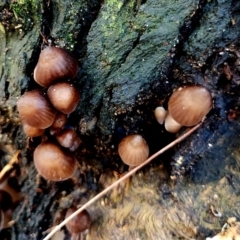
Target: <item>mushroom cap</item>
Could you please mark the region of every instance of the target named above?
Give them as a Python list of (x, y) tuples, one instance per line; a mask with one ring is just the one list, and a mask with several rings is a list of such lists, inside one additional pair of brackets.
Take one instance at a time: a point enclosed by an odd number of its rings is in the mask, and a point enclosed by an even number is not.
[[(91, 223), (91, 218), (87, 210), (84, 210), (81, 212), (67, 223), (66, 222), (66, 226), (68, 230), (71, 234), (78, 234), (84, 231), (90, 227)], [(66, 214), (66, 218), (68, 217), (73, 213), (78, 209), (76, 207), (73, 207), (69, 208)]]
[(80, 95), (78, 91), (72, 84), (65, 82), (59, 82), (61, 83), (57, 83), (50, 86), (47, 92), (49, 98), (54, 107), (63, 113), (68, 114), (72, 113), (74, 111), (78, 104), (80, 97)]
[(80, 145), (82, 141), (81, 140), (74, 129), (70, 128), (64, 128), (56, 137), (56, 138), (60, 145), (64, 147), (69, 148), (70, 151), (75, 151)]
[(42, 143), (35, 149), (33, 159), (34, 157), (34, 163), (37, 170), (39, 174), (45, 178), (45, 179), (53, 181), (61, 181), (65, 180), (69, 178), (73, 175), (75, 171), (77, 166), (77, 162), (76, 159), (73, 154), (67, 151), (56, 144), (49, 141), (46, 141)]
[(148, 145), (141, 135), (135, 134), (131, 135), (129, 135), (122, 139), (118, 146), (118, 152), (121, 158), (124, 163), (130, 166), (136, 166), (144, 162), (148, 157), (149, 153), (149, 149)]
[(67, 122), (67, 115), (63, 113), (58, 111), (56, 115), (53, 123), (50, 128), (50, 133), (51, 135), (55, 135), (58, 134)]
[(159, 124), (163, 124), (163, 122), (164, 122), (167, 115), (167, 111), (162, 107), (161, 106), (157, 107), (154, 111), (154, 113), (155, 117)]
[(28, 137), (36, 137), (40, 136), (44, 133), (45, 129), (41, 129), (34, 127), (31, 126), (24, 122), (22, 122), (23, 126), (23, 130)]
[(21, 118), (24, 122), (33, 127), (43, 129), (47, 128), (52, 125), (53, 122), (57, 111), (56, 111), (47, 98), (46, 94), (41, 90), (39, 89), (34, 89), (36, 90), (29, 91), (23, 94), (19, 99), (17, 103), (17, 107)]
[(168, 103), (168, 109), (170, 114), (174, 120), (183, 126), (192, 126), (196, 124), (202, 120), (204, 116), (206, 116), (211, 109), (212, 109), (213, 103), (212, 97), (209, 91), (205, 87), (201, 86), (187, 86), (185, 87), (181, 87), (174, 92), (171, 96)]
[(78, 69), (78, 63), (77, 61), (71, 53), (64, 49), (50, 46), (47, 46), (40, 54), (39, 59), (37, 64), (34, 70), (34, 80), (40, 85), (44, 87), (48, 87), (55, 82), (61, 80), (65, 80), (74, 78), (76, 76)]

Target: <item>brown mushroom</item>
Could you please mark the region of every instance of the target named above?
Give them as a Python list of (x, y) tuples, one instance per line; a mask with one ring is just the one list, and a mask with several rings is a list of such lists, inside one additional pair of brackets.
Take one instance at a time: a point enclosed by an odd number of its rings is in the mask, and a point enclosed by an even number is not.
[[(91, 223), (91, 218), (87, 210), (84, 210), (81, 212), (67, 223), (66, 222), (66, 226), (69, 232), (74, 235), (74, 234), (78, 234), (85, 231), (86, 230), (90, 227)], [(69, 217), (72, 213), (74, 213), (77, 209), (76, 207), (72, 207), (70, 208), (69, 208), (66, 214), (65, 218)]]
[(164, 121), (167, 115), (167, 111), (162, 107), (160, 106), (156, 108), (154, 112), (155, 117), (159, 124), (163, 124)]
[(69, 148), (70, 151), (74, 151), (79, 147), (82, 142), (82, 141), (79, 137), (74, 129), (70, 128), (64, 128), (56, 137), (56, 138), (60, 145), (66, 148)]
[(45, 129), (40, 129), (36, 127), (33, 127), (24, 122), (22, 122), (23, 126), (23, 130), (25, 134), (29, 137), (36, 137), (40, 136), (44, 133)]
[(149, 153), (149, 149), (148, 145), (141, 135), (135, 134), (133, 135), (129, 135), (122, 139), (118, 146), (118, 152), (121, 158), (124, 163), (130, 166), (136, 166), (144, 162), (148, 157)]
[(45, 179), (53, 181), (61, 181), (65, 180), (69, 178), (73, 175), (75, 171), (77, 166), (77, 162), (76, 159), (73, 154), (62, 148), (58, 145), (54, 143), (49, 141), (46, 141), (42, 143), (35, 149), (33, 159), (34, 157), (34, 163), (37, 170), (39, 174), (45, 178)]
[(169, 113), (168, 113), (165, 119), (165, 125), (164, 123), (165, 128), (168, 132), (175, 133), (176, 133), (181, 129), (182, 125), (177, 122), (173, 119)]
[(54, 107), (63, 113), (68, 114), (72, 113), (74, 111), (78, 104), (80, 97), (80, 95), (78, 91), (72, 84), (65, 82), (60, 82), (62, 83), (57, 83), (50, 86), (47, 92), (49, 98)]
[(53, 122), (57, 111), (56, 111), (47, 98), (46, 94), (41, 90), (40, 89), (37, 89), (30, 91), (23, 94), (19, 99), (17, 103), (17, 107), (22, 121), (33, 127), (43, 129), (47, 128), (52, 125)]
[(67, 121), (67, 115), (61, 112), (57, 112), (56, 116), (55, 117), (54, 121), (50, 128), (50, 133), (51, 135), (55, 135), (59, 133), (62, 129), (66, 123)]
[(61, 80), (65, 80), (74, 78), (76, 76), (78, 68), (78, 63), (77, 61), (71, 53), (64, 49), (50, 46), (47, 46), (41, 53), (37, 64), (34, 70), (34, 78), (37, 83), (44, 87), (48, 87), (55, 82)]
[(212, 109), (213, 103), (211, 94), (205, 87), (196, 85), (198, 86), (191, 86), (181, 87), (174, 92), (171, 96), (168, 103), (168, 107), (169, 115), (165, 122), (165, 126), (167, 130), (169, 122), (167, 120), (167, 119), (172, 121), (172, 118), (176, 122), (182, 126), (191, 126), (195, 125), (201, 121), (208, 113)]

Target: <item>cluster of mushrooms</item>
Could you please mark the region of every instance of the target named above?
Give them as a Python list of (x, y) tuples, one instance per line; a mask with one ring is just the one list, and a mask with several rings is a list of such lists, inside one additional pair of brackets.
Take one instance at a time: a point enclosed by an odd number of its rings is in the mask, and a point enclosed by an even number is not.
[[(73, 128), (66, 125), (68, 117), (76, 108), (80, 99), (80, 95), (78, 91), (69, 80), (76, 76), (78, 69), (78, 62), (69, 52), (61, 48), (51, 46), (47, 46), (40, 54), (38, 62), (34, 70), (34, 80), (44, 88), (38, 89), (27, 92), (20, 97), (17, 103), (17, 107), (22, 121), (24, 131), (29, 138), (41, 136), (47, 130), (51, 137), (43, 139), (42, 143), (38, 145), (34, 151), (33, 157), (35, 166), (39, 174), (47, 180), (56, 181), (63, 181), (73, 176), (77, 166), (77, 161), (73, 153), (80, 145), (82, 141)], [(66, 227), (72, 235), (76, 235), (88, 229), (91, 223), (91, 219), (89, 213), (85, 210), (70, 221)], [(73, 207), (66, 212), (66, 217), (77, 209)]]
[[(81, 144), (81, 140), (73, 128), (66, 126), (68, 115), (74, 111), (78, 104), (80, 96), (78, 91), (69, 80), (76, 76), (78, 68), (77, 60), (67, 51), (63, 49), (51, 46), (47, 46), (41, 53), (37, 64), (34, 71), (34, 80), (43, 88), (29, 91), (20, 97), (17, 103), (17, 107), (23, 124), (23, 129), (27, 136), (32, 137), (41, 136), (47, 129), (48, 133), (51, 137), (43, 140), (37, 147), (34, 152), (34, 164), (39, 174), (47, 180), (56, 181), (62, 181), (71, 177), (75, 172), (77, 165), (77, 161), (73, 153)], [(162, 107), (157, 107), (154, 112), (157, 120), (162, 125), (164, 121), (166, 130), (175, 134), (183, 126), (192, 126), (197, 124), (206, 116), (213, 106), (213, 101), (210, 93), (204, 86), (187, 86), (178, 88), (171, 96), (168, 103), (168, 112)], [(134, 134), (124, 137), (118, 146), (119, 154), (124, 163), (132, 167), (134, 167), (146, 161), (149, 155), (149, 146), (141, 135)], [(85, 210), (67, 223), (66, 227), (73, 236), (79, 234), (89, 228), (91, 221), (89, 213)], [(74, 206), (66, 212), (66, 218), (77, 210)], [(0, 200), (3, 193), (0, 192)]]
[(44, 88), (38, 89), (27, 92), (20, 97), (17, 103), (17, 107), (23, 124), (23, 129), (27, 136), (32, 137), (40, 136), (48, 129), (53, 138), (45, 140), (34, 150), (34, 163), (37, 170), (41, 176), (48, 180), (55, 181), (61, 181), (70, 178), (76, 170), (77, 162), (73, 153), (79, 146), (81, 141), (74, 129), (66, 126), (68, 115), (74, 111), (78, 104), (80, 95), (78, 91), (69, 80), (76, 76), (78, 69), (78, 62), (69, 52), (63, 49), (51, 46), (47, 46), (40, 54), (38, 62), (34, 70), (34, 80)]
[[(189, 86), (181, 87), (174, 91), (169, 100), (168, 105), (168, 112), (161, 106), (156, 108), (154, 112), (157, 121), (161, 124), (165, 123), (165, 128), (168, 132), (175, 133), (179, 131), (182, 126), (186, 126), (188, 127), (193, 126), (203, 120), (203, 119), (213, 107), (213, 102), (211, 94), (205, 87), (197, 85)], [(137, 134), (133, 134), (123, 138), (118, 147), (118, 151), (120, 156), (124, 163), (132, 167), (139, 165), (148, 159), (149, 151), (149, 146), (141, 135)]]

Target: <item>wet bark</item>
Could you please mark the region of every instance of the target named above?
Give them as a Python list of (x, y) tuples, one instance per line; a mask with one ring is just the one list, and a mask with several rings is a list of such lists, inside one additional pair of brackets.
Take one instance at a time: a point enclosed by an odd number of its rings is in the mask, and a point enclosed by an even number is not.
[[(98, 179), (106, 170), (123, 172), (124, 168), (116, 152), (116, 147), (122, 137), (130, 133), (137, 132), (143, 135), (149, 144), (152, 153), (168, 143), (174, 136), (165, 132), (164, 128), (156, 123), (152, 111), (159, 105), (167, 106), (168, 98), (174, 88), (187, 84), (202, 84), (210, 90), (214, 98), (214, 108), (198, 133), (158, 160), (153, 167), (163, 162), (168, 175), (164, 179), (164, 187), (159, 179), (153, 187), (161, 196), (175, 198), (180, 213), (187, 211), (186, 216), (197, 217), (189, 227), (182, 217), (174, 222), (174, 227), (167, 225), (166, 231), (161, 233), (162, 239), (172, 239), (173, 234), (178, 240), (185, 235), (175, 226), (182, 221), (190, 237), (204, 237), (213, 231), (210, 226), (203, 222), (201, 214), (195, 214), (205, 205), (201, 199), (196, 212), (192, 211), (192, 200), (182, 205), (184, 197), (194, 198), (194, 190), (186, 188), (189, 180), (191, 184), (204, 184), (213, 190), (212, 183), (228, 176), (228, 180), (239, 181), (239, 174), (233, 171), (239, 164), (237, 149), (239, 145), (238, 135), (239, 125), (239, 106), (240, 54), (239, 49), (240, 27), (240, 3), (236, 0), (215, 0), (211, 1), (199, 0), (160, 1), (150, 0), (63, 1), (26, 1), (0, 1), (0, 141), (2, 149), (19, 149), (23, 152), (21, 165), (23, 174), (20, 181), (28, 203), (12, 231), (12, 239), (41, 239), (48, 228), (62, 219), (66, 209), (74, 202), (82, 203), (99, 191)], [(74, 126), (85, 143), (77, 154), (81, 169), (74, 179), (60, 183), (50, 183), (36, 177), (36, 172), (32, 163), (32, 149), (27, 148), (27, 138), (22, 131), (21, 123), (16, 107), (17, 98), (25, 92), (40, 87), (33, 81), (33, 71), (43, 44), (41, 33), (48, 39), (49, 43), (65, 48), (73, 52), (79, 63), (78, 73), (73, 82), (81, 91), (81, 100), (77, 108), (68, 121)], [(96, 224), (108, 222), (103, 216), (104, 212), (95, 206), (91, 211), (96, 213), (94, 227), (101, 232), (102, 239), (108, 239)], [(159, 235), (151, 230), (146, 231), (143, 225), (138, 235), (131, 235), (132, 238), (149, 239), (150, 233), (155, 240)], [(178, 184), (173, 187), (169, 182), (170, 175), (178, 178)], [(8, 150), (4, 150), (1, 157), (4, 166)], [(114, 226), (117, 232), (114, 239), (122, 239), (118, 232)], [(175, 234), (167, 233), (171, 227), (175, 230)], [(164, 207), (170, 209), (173, 205), (164, 203)], [(236, 196), (239, 190), (238, 186), (232, 193)], [(180, 198), (172, 193), (181, 191)], [(227, 214), (235, 214), (234, 209)], [(143, 183), (138, 179), (138, 185)]]

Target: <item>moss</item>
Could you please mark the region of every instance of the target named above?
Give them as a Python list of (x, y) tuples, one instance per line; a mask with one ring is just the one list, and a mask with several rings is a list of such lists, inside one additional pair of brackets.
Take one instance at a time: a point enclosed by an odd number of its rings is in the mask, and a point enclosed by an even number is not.
[(11, 4), (10, 5), (10, 10), (12, 10), (14, 14), (16, 25), (15, 29), (18, 26), (22, 29), (26, 31), (29, 30), (31, 30), (34, 24), (34, 22), (39, 22), (41, 18), (40, 7), (40, 2), (36, 0), (20, 0)]
[(55, 39), (55, 43), (60, 46), (72, 50), (77, 44), (81, 45), (81, 41), (84, 41), (84, 36), (87, 32), (96, 16), (100, 7), (100, 3), (96, 0), (86, 1), (81, 1), (77, 0), (67, 1), (62, 0), (60, 1), (52, 1), (53, 17), (52, 16), (51, 36)]
[[(62, 23), (58, 26), (52, 26), (54, 27), (52, 28), (57, 27), (57, 32), (56, 37), (55, 35), (55, 31), (53, 29), (52, 33), (53, 37), (55, 37), (60, 44), (61, 45), (68, 49), (72, 49), (75, 45), (77, 42), (78, 29), (79, 27), (78, 22), (80, 18), (80, 14), (82, 6), (81, 3), (74, 1), (70, 2), (72, 3), (68, 2), (64, 3), (63, 5), (59, 3), (54, 6), (56, 11), (57, 10), (61, 12), (61, 14), (59, 15), (65, 16), (60, 20), (61, 19), (56, 20), (61, 22)], [(55, 16), (55, 11), (54, 14)]]

